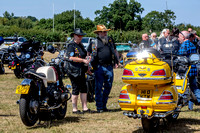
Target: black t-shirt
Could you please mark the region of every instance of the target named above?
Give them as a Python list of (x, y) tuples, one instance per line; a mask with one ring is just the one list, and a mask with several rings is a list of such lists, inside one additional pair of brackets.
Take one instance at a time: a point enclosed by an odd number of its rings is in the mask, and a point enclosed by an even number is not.
[[(117, 49), (116, 48), (116, 46), (114, 42), (110, 37), (108, 40), (108, 44), (103, 44), (103, 43), (100, 38), (97, 37), (97, 53), (96, 58), (97, 56), (98, 63), (103, 64), (112, 64), (112, 53), (111, 48)], [(90, 44), (87, 50), (88, 52), (92, 53), (92, 44)]]

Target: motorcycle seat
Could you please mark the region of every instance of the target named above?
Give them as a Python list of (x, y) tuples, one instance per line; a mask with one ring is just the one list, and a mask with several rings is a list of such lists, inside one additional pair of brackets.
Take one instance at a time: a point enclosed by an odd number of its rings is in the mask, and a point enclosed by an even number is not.
[(25, 75), (29, 74), (36, 75), (34, 76), (38, 77), (42, 79), (45, 79), (46, 77), (47, 76), (43, 73), (37, 73), (33, 70), (30, 70), (26, 72)]

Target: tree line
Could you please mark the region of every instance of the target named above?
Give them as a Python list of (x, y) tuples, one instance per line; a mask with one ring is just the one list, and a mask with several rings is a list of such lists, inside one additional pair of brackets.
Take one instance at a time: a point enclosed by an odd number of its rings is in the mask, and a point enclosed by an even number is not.
[(186, 29), (190, 27), (196, 30), (198, 35), (200, 32), (200, 28), (193, 26), (189, 24), (186, 25), (182, 23), (177, 25), (174, 23), (176, 16), (174, 12), (170, 10), (166, 10), (163, 12), (153, 11), (149, 12), (146, 16), (142, 18), (141, 15), (144, 9), (140, 3), (134, 0), (126, 1), (128, 0), (116, 0), (107, 6), (103, 6), (101, 10), (97, 10), (94, 12), (96, 16), (93, 22), (88, 18), (83, 18), (80, 11), (76, 10), (68, 10), (63, 12), (59, 14), (54, 14), (54, 32), (53, 29), (53, 18), (45, 19), (44, 18), (39, 20), (34, 16), (18, 17), (13, 14), (15, 13), (10, 13), (6, 11), (3, 13), (3, 17), (0, 17), (0, 36), (6, 37), (7, 36), (13, 36), (15, 33), (19, 36), (23, 36), (29, 39), (33, 36), (36, 36), (39, 41), (44, 42), (53, 42), (66, 41), (66, 36), (73, 32), (74, 26), (74, 11), (75, 15), (76, 27), (82, 28), (87, 34), (87, 36), (95, 37), (95, 34), (93, 32), (96, 28), (96, 24), (104, 24), (108, 28), (112, 29), (108, 34), (113, 37), (117, 42), (126, 42), (131, 41), (138, 44), (141, 40), (141, 34), (146, 33), (155, 32), (159, 34), (162, 29), (167, 28), (172, 29), (174, 26), (182, 30)]

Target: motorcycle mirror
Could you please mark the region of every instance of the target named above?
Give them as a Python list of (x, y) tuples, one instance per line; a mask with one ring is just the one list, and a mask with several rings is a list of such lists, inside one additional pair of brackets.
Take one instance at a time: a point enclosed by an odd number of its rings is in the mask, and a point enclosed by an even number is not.
[(191, 54), (189, 58), (190, 62), (196, 62), (200, 60), (200, 56), (197, 54)]

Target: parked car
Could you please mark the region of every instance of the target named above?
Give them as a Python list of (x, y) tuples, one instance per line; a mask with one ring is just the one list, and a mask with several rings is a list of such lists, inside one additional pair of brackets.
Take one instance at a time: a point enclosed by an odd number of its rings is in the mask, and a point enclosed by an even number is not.
[(96, 39), (92, 37), (83, 37), (81, 42), (82, 42), (85, 48), (86, 49), (87, 49), (92, 40)]
[(16, 37), (6, 37), (4, 38), (4, 42), (0, 47), (0, 49), (6, 49), (10, 46), (11, 46), (15, 47), (16, 51), (18, 51), (18, 47), (24, 42), (27, 41), (26, 38), (22, 37), (17, 37), (17, 40)]

